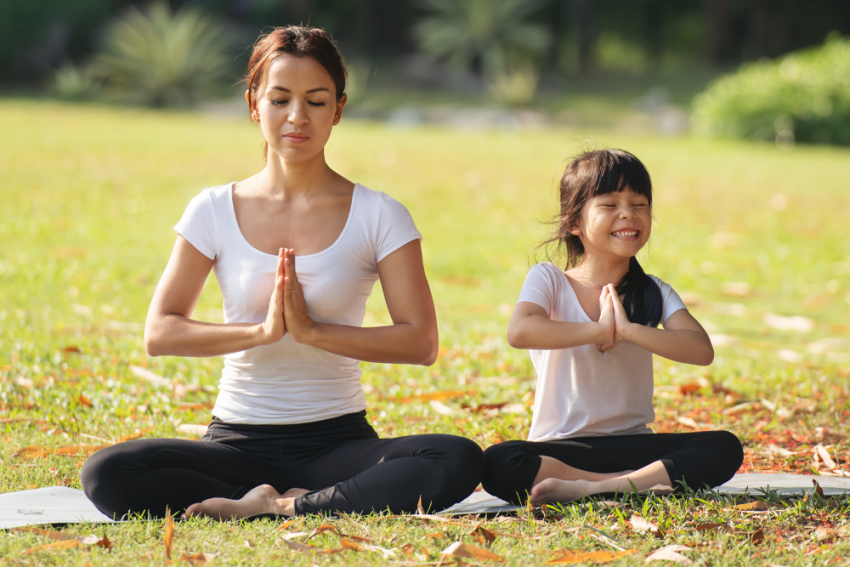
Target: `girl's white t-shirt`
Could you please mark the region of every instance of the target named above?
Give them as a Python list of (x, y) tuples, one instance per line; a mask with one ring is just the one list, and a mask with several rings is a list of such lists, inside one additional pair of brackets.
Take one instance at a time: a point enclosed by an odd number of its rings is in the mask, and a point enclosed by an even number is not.
[[(529, 441), (544, 441), (576, 437), (652, 433), (647, 425), (655, 420), (652, 402), (653, 392), (652, 353), (633, 344), (621, 343), (603, 354), (592, 344), (557, 350), (529, 350), (538, 378)], [(572, 286), (564, 273), (551, 262), (536, 264), (530, 269), (519, 297), (519, 302), (531, 302), (544, 308), (552, 320), (570, 322), (592, 322), (581, 306)], [(659, 286), (663, 300), (662, 323), (675, 312), (687, 308), (671, 286), (650, 275)]]
[[(218, 396), (212, 414), (225, 422), (239, 424), (286, 424), (314, 422), (364, 410), (366, 405), (360, 384), (359, 361), (295, 342), (288, 333), (279, 342), (225, 355)], [(296, 268), (311, 318), (319, 322), (356, 326), (362, 326), (366, 302), (378, 277), (377, 263), (405, 244), (421, 237), (410, 214), (402, 204), (387, 195), (355, 184), (347, 222), (337, 240), (329, 247), (318, 253), (296, 257)], [(246, 241), (237, 222), (232, 196), (232, 184), (207, 189), (193, 198), (175, 229), (200, 252), (214, 261), (213, 269), (222, 293), (225, 323), (259, 323), (265, 320), (276, 274), (277, 256), (260, 251)]]

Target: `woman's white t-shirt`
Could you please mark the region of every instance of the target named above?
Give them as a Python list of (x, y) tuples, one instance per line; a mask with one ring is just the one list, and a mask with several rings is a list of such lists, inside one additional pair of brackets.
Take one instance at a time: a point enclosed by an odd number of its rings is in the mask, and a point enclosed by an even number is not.
[[(296, 342), (287, 333), (279, 342), (225, 355), (219, 394), (212, 414), (225, 422), (240, 424), (283, 424), (315, 422), (363, 410), (366, 406), (360, 383), (359, 361)], [(319, 322), (356, 326), (362, 326), (366, 302), (378, 277), (377, 263), (409, 241), (422, 238), (405, 206), (387, 195), (355, 184), (347, 222), (337, 240), (329, 247), (318, 253), (296, 257), (296, 268), (311, 318)], [(277, 256), (260, 251), (246, 241), (237, 222), (232, 196), (232, 184), (207, 189), (193, 198), (175, 229), (200, 252), (214, 261), (213, 269), (222, 293), (225, 323), (259, 323), (265, 320), (276, 274)]]
[[(557, 350), (529, 350), (538, 379), (529, 441), (543, 441), (576, 437), (652, 433), (647, 424), (654, 422), (652, 353), (633, 344), (621, 343), (603, 354), (592, 344)], [(536, 264), (529, 271), (518, 302), (531, 302), (544, 308), (552, 320), (570, 322), (592, 322), (581, 306), (572, 286), (564, 273), (550, 262)], [(663, 300), (662, 323), (675, 312), (687, 308), (671, 286), (650, 275), (659, 286)]]

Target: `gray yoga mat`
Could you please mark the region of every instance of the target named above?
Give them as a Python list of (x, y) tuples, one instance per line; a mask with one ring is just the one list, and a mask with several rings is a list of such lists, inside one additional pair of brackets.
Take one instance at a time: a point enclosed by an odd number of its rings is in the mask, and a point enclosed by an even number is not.
[[(81, 523), (113, 523), (111, 519), (96, 509), (82, 491), (60, 486), (0, 494), (0, 530), (30, 525)], [(736, 495), (747, 494), (758, 496), (769, 490), (785, 496), (801, 495), (814, 490), (813, 480), (817, 481), (826, 496), (850, 493), (850, 478), (780, 474), (747, 473), (737, 475), (727, 483), (715, 489), (718, 493)], [(482, 491), (471, 494), (468, 498), (444, 511), (443, 514), (461, 515), (470, 514), (492, 514), (512, 511), (519, 508)]]

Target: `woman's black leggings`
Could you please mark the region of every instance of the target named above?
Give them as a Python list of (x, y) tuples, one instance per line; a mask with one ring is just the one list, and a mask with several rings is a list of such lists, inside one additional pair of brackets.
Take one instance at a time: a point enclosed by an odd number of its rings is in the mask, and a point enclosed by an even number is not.
[(312, 491), (294, 499), (297, 514), (322, 513), (416, 512), (420, 496), (425, 508), (440, 510), (458, 502), (473, 492), (483, 476), (484, 462), (482, 450), (471, 440), (457, 436), (436, 434), (380, 440), (362, 411), (319, 422), (289, 425), (233, 425), (215, 419), (202, 441), (171, 439), (143, 439), (118, 444), (95, 453), (85, 464), (80, 475), (85, 493), (98, 509), (111, 517), (120, 517), (129, 512), (164, 516), (167, 508), (176, 515), (192, 504), (214, 497), (239, 499), (256, 486), (268, 483), (281, 493), (292, 488), (303, 488)]
[(577, 469), (599, 473), (607, 473), (640, 469), (656, 461), (662, 462), (676, 490), (680, 491), (686, 486), (692, 489), (709, 488), (722, 484), (732, 478), (743, 462), (743, 450), (740, 442), (734, 434), (726, 431), (586, 437), (542, 442), (510, 441), (492, 446), (485, 451), (486, 471), (482, 482), (485, 490), (491, 494), (510, 502), (521, 504), (525, 502), (541, 465), (541, 456), (551, 457)]

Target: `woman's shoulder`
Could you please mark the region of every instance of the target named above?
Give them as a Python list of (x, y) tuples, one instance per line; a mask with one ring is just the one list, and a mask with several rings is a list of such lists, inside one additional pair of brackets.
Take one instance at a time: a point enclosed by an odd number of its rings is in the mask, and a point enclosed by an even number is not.
[(372, 210), (397, 209), (406, 209), (406, 207), (397, 199), (384, 192), (371, 189), (359, 183), (355, 183), (354, 191), (356, 200), (367, 202)]

